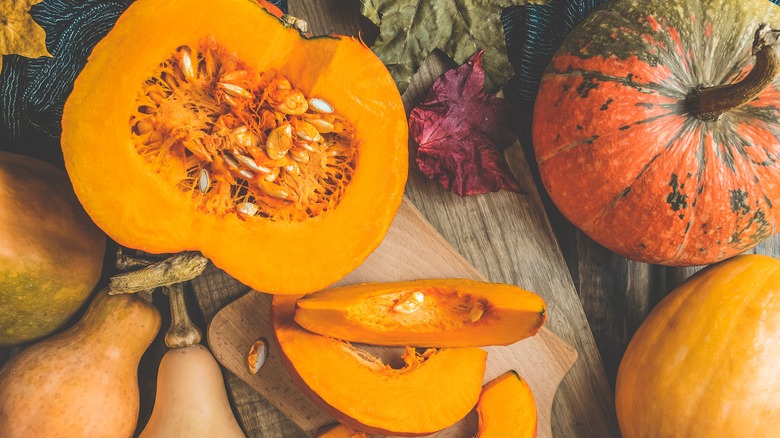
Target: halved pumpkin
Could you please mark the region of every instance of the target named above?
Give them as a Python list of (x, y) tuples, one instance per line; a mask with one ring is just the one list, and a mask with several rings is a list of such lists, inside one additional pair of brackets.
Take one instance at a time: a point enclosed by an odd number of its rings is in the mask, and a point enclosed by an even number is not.
[(273, 300), (272, 317), (275, 336), (281, 350), (284, 363), (299, 388), (324, 410), (346, 426), (372, 433), (412, 436), (429, 434), (445, 428), (459, 421), (471, 410), (478, 400), (486, 364), (487, 352), (478, 348), (430, 349), (421, 354), (411, 347), (405, 351), (403, 368), (393, 368), (366, 352), (344, 341), (314, 334), (303, 329), (293, 321), (296, 297), (276, 295)]
[(321, 289), (349, 273), (381, 242), (401, 201), (407, 172), (407, 128), (403, 106), (395, 85), (381, 61), (362, 43), (346, 36), (305, 37), (250, 0), (138, 0), (121, 16), (113, 30), (95, 47), (64, 108), (62, 143), (65, 163), (77, 196), (93, 220), (119, 244), (156, 254), (198, 249), (223, 270), (255, 289), (273, 293), (298, 293)]
[(488, 383), (483, 389), (476, 408), (479, 418), (478, 432), (475, 438), (503, 438), (509, 436), (520, 438), (535, 438), (537, 434), (537, 413), (535, 401), (529, 386), (515, 371), (509, 371)]
[(433, 279), (390, 283), (372, 283), (329, 289), (307, 295), (298, 300), (295, 319), (302, 327), (319, 334), (345, 340), (376, 345), (395, 346), (461, 347), (470, 346), (507, 345), (536, 334), (546, 319), (546, 305), (538, 295), (512, 285), (482, 282), (464, 279)]

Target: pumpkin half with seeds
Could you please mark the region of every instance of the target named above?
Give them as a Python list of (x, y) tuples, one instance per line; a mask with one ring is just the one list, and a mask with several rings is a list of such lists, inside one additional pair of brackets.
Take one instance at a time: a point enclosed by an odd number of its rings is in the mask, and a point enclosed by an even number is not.
[(66, 166), (80, 201), (96, 223), (120, 244), (158, 254), (197, 249), (228, 273), (253, 288), (272, 293), (300, 293), (324, 288), (356, 267), (382, 240), (402, 199), (407, 170), (407, 128), (402, 102), (392, 79), (380, 60), (361, 42), (345, 36), (305, 37), (254, 2), (243, 0), (139, 0), (122, 15), (113, 30), (95, 47), (64, 108), (62, 142)]

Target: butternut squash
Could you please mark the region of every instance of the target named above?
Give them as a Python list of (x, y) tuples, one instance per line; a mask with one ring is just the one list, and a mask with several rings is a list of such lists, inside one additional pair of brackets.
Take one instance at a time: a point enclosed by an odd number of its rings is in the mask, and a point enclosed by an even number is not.
[(135, 429), (139, 411), (138, 366), (141, 357), (160, 329), (160, 313), (148, 302), (134, 295), (109, 296), (105, 290), (97, 295), (80, 321), (71, 329), (32, 345), (10, 360), (0, 371), (0, 437), (9, 438), (54, 437), (61, 438), (114, 438), (131, 437)]
[(220, 367), (208, 349), (199, 344), (201, 336), (200, 332), (191, 322), (187, 314), (182, 283), (167, 287), (171, 304), (172, 318), (171, 327), (165, 336), (166, 344), (171, 348), (164, 356), (159, 367), (155, 405), (149, 420), (139, 438), (172, 438), (187, 437), (210, 438), (245, 438), (244, 434), (234, 417), (228, 400)]

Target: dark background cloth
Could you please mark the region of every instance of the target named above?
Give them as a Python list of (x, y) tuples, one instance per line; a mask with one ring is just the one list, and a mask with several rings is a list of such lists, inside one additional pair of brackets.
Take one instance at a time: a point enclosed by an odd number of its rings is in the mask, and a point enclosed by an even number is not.
[[(119, 16), (131, 4), (133, 0), (45, 0), (31, 8), (31, 16), (46, 32), (46, 46), (53, 56), (33, 59), (12, 55), (3, 56), (2, 71), (0, 75), (0, 150), (8, 151), (36, 157), (62, 167), (62, 157), (60, 145), (61, 121), (64, 104), (72, 89), (75, 79), (84, 66), (93, 48), (111, 29)], [(286, 0), (270, 0), (286, 12)]]

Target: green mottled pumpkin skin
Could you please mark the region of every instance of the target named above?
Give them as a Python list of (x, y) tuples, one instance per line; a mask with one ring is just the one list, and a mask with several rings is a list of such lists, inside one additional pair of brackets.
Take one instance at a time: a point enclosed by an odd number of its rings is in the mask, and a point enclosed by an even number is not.
[(535, 152), (544, 185), (557, 207), (571, 222), (602, 245), (633, 260), (670, 265), (697, 265), (711, 263), (747, 250), (776, 232), (780, 217), (780, 143), (780, 79), (776, 79), (756, 99), (709, 122), (690, 114), (684, 99), (693, 88), (736, 83), (750, 71), (755, 59), (751, 52), (755, 32), (762, 22), (780, 29), (780, 8), (767, 0), (617, 0), (594, 12), (569, 35), (545, 72), (535, 107), (533, 133)]
[(86, 302), (100, 277), (105, 249), (105, 235), (93, 224), (76, 199), (67, 176), (62, 170), (38, 160), (0, 151), (0, 255), (0, 346), (17, 345), (43, 337), (57, 330)]

